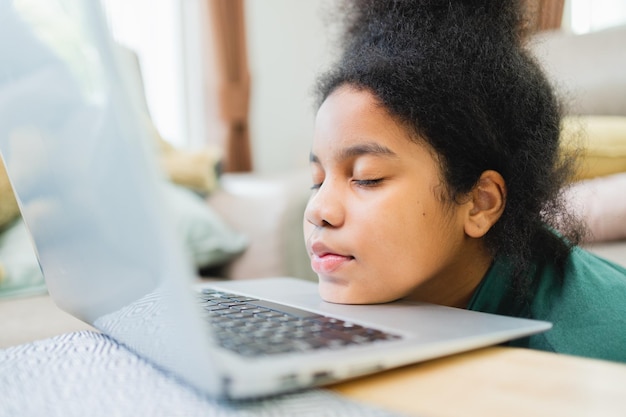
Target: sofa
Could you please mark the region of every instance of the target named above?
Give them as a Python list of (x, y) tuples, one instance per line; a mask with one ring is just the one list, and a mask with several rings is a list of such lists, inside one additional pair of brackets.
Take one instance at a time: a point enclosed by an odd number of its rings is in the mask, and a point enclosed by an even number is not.
[(310, 174), (308, 169), (293, 171), (287, 175), (263, 175), (252, 173), (225, 174), (221, 177), (220, 186), (207, 200), (208, 204), (219, 214), (221, 218), (236, 230), (241, 231), (248, 237), (248, 246), (244, 251), (222, 267), (207, 273), (231, 279), (246, 279), (276, 276), (291, 276), (311, 280), (318, 279), (311, 269), (304, 242), (303, 229), (303, 214), (310, 192)]
[(571, 144), (584, 150), (578, 150), (581, 159), (578, 176), (566, 193), (566, 197), (573, 210), (586, 222), (590, 233), (582, 245), (594, 253), (626, 266), (626, 47), (626, 25), (581, 35), (560, 31), (548, 31), (531, 38), (530, 46), (562, 99), (566, 115), (563, 132), (565, 148)]

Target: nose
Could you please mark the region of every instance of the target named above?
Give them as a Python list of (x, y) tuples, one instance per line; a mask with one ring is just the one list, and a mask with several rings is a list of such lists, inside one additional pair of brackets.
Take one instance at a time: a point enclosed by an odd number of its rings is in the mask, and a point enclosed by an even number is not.
[(341, 191), (329, 181), (327, 179), (318, 189), (314, 191), (307, 204), (305, 211), (305, 218), (308, 223), (318, 227), (338, 227), (342, 225), (345, 217), (344, 204)]

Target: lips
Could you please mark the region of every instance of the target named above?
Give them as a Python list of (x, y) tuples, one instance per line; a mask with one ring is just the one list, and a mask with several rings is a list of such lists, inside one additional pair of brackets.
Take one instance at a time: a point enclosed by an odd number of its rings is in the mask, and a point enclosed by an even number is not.
[(311, 244), (309, 251), (311, 260), (311, 266), (314, 271), (319, 274), (329, 274), (353, 260), (355, 257), (348, 255), (344, 255), (334, 252), (323, 244), (318, 242)]

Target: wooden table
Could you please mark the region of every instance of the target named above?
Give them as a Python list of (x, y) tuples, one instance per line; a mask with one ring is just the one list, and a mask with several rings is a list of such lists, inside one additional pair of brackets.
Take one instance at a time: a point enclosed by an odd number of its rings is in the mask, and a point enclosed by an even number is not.
[[(626, 416), (626, 365), (516, 348), (490, 347), (406, 367), (334, 385), (328, 388), (354, 399), (408, 415), (428, 417), (451, 416), (511, 417), (520, 416), (603, 416)], [(0, 300), (0, 348), (18, 344), (91, 327), (59, 310), (46, 295), (12, 300)]]
[(492, 347), (427, 362), (337, 385), (333, 389), (354, 399), (417, 416), (505, 416), (509, 417), (522, 416), (626, 416), (626, 365), (516, 348)]

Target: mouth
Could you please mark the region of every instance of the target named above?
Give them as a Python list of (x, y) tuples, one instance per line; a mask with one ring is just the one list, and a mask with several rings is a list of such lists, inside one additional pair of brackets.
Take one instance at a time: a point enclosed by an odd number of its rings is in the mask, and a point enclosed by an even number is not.
[(311, 266), (314, 271), (319, 274), (326, 275), (331, 273), (355, 259), (354, 256), (337, 253), (320, 243), (315, 243), (310, 246), (309, 251), (311, 262)]
[(314, 255), (311, 259), (311, 266), (314, 271), (319, 274), (323, 274), (327, 275), (335, 271), (342, 266), (348, 263), (355, 258), (350, 256), (345, 256), (334, 254), (325, 254), (327, 255), (320, 256)]

